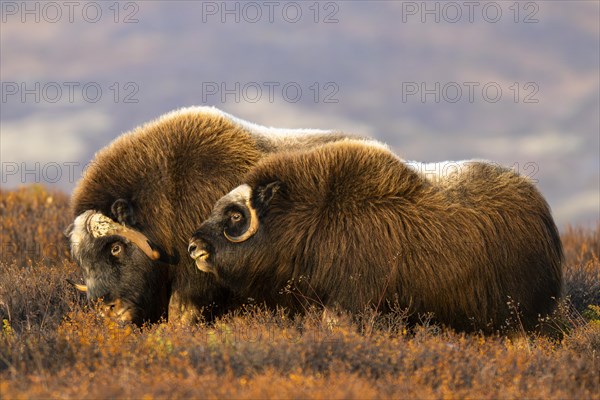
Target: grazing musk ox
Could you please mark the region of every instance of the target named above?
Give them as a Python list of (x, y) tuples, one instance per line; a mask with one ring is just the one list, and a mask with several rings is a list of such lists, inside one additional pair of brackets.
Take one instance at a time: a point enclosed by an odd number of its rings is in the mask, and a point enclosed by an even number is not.
[(211, 107), (194, 107), (173, 112), (121, 136), (108, 146), (98, 152), (74, 191), (71, 202), (74, 223), (67, 230), (73, 257), (83, 270), (85, 285), (75, 285), (78, 289), (86, 291), (89, 299), (103, 298), (106, 313), (119, 319), (139, 323), (156, 320), (168, 314), (169, 320), (191, 320), (197, 317), (200, 309), (216, 303), (222, 310), (231, 300), (231, 294), (209, 275), (200, 273), (186, 254), (189, 233), (196, 227), (197, 221), (207, 216), (214, 202), (240, 183), (241, 178), (259, 159), (272, 152), (310, 147), (323, 142), (339, 140), (347, 135), (318, 130), (278, 130), (248, 123)]
[[(384, 311), (394, 302), (409, 309), (413, 315), (432, 312), (436, 321), (459, 330), (479, 330), (490, 332), (501, 328), (510, 315), (513, 305), (520, 313), (521, 322), (526, 329), (534, 329), (539, 316), (551, 312), (561, 291), (562, 245), (547, 203), (528, 179), (502, 167), (484, 162), (464, 162), (445, 176), (428, 177), (381, 147), (347, 140), (308, 150), (274, 155), (259, 162), (244, 178), (244, 183), (219, 200), (208, 218), (193, 235), (188, 250), (200, 270), (208, 272), (240, 295), (251, 297), (270, 306), (283, 305), (299, 312), (310, 302), (354, 312), (361, 311), (369, 305)], [(294, 284), (293, 295), (285, 292), (291, 280)]]

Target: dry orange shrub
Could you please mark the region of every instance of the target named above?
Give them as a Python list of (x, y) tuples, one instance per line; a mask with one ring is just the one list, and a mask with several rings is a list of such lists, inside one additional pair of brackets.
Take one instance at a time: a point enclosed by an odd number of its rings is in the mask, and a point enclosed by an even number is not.
[(13, 191), (0, 190), (0, 214), (2, 218), (0, 234), (0, 241), (2, 248), (2, 253), (0, 261), (11, 262), (16, 260), (19, 265), (30, 265), (31, 261), (44, 261), (48, 263), (54, 263), (68, 257), (68, 251), (63, 234), (64, 230), (70, 222), (68, 208), (68, 198), (65, 194), (58, 192), (49, 192), (41, 186), (36, 185)]

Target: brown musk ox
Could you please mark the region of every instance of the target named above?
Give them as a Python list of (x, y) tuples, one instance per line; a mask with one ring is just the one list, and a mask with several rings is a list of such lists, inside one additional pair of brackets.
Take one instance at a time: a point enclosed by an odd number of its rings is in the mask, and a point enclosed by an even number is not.
[(230, 292), (215, 281), (214, 277), (199, 272), (187, 255), (189, 234), (197, 227), (197, 222), (208, 216), (213, 204), (222, 196), (241, 183), (241, 178), (255, 163), (269, 153), (310, 147), (320, 143), (339, 140), (348, 135), (320, 130), (284, 130), (263, 127), (243, 121), (212, 107), (192, 107), (172, 112), (119, 137), (97, 153), (73, 192), (71, 203), (74, 222), (67, 230), (73, 257), (82, 268), (85, 285), (76, 285), (77, 289), (86, 291), (89, 299), (103, 299), (104, 312), (121, 320), (138, 323), (155, 321), (168, 316), (169, 320), (195, 320), (202, 308), (207, 314), (225, 309), (233, 300)]
[[(188, 250), (200, 270), (207, 272), (239, 295), (252, 298), (269, 306), (279, 305), (300, 312), (311, 302), (330, 308), (359, 312), (370, 306), (384, 313), (392, 304), (407, 308), (412, 316), (433, 313), (435, 321), (458, 330), (492, 332), (503, 328), (512, 311), (518, 310), (520, 321), (525, 329), (534, 329), (540, 316), (551, 312), (561, 292), (562, 248), (558, 232), (546, 201), (529, 180), (509, 169), (483, 161), (460, 162), (436, 176), (425, 175), (416, 164), (403, 161), (382, 147), (346, 140), (303, 151), (277, 154), (262, 160), (245, 176), (244, 183), (219, 200), (210, 215), (193, 235)], [(290, 296), (289, 286), (292, 282), (294, 287)]]

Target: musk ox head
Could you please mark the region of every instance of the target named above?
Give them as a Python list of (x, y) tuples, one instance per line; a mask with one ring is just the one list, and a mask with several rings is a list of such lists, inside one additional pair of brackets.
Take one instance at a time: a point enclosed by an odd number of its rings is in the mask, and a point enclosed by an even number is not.
[(244, 283), (246, 273), (250, 267), (248, 263), (253, 257), (253, 242), (259, 239), (255, 236), (262, 236), (260, 230), (260, 222), (274, 196), (281, 188), (281, 182), (276, 181), (258, 187), (254, 190), (247, 184), (241, 185), (220, 199), (216, 204), (210, 216), (194, 234), (190, 241), (188, 249), (189, 254), (195, 261), (197, 268), (202, 271), (214, 274), (218, 280), (230, 287), (237, 288)]
[(101, 300), (103, 304), (103, 313), (118, 320), (140, 324), (146, 321), (156, 321), (164, 314), (167, 294), (164, 283), (166, 268), (160, 268), (157, 264), (169, 263), (169, 259), (163, 251), (139, 230), (134, 228), (135, 222), (131, 205), (125, 199), (119, 199), (112, 204), (112, 217), (95, 210), (88, 210), (77, 216), (74, 222), (65, 232), (70, 242), (71, 254), (83, 271), (85, 285), (73, 284), (77, 289), (86, 293), (89, 300)]

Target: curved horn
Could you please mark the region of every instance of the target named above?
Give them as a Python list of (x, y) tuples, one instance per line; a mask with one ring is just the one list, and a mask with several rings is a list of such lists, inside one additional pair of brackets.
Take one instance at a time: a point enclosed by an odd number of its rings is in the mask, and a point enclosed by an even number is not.
[(85, 285), (78, 284), (73, 281), (70, 279), (66, 279), (67, 282), (73, 286), (78, 290), (82, 292), (87, 292), (88, 290), (87, 286)]
[(108, 217), (100, 213), (96, 213), (91, 215), (88, 221), (88, 231), (96, 238), (108, 235), (119, 235), (129, 240), (135, 244), (152, 260), (158, 260), (160, 257), (160, 253), (151, 247), (149, 239), (140, 232), (126, 227), (114, 221)]
[(135, 230), (132, 230), (122, 226), (121, 230), (117, 232), (122, 236), (128, 239), (137, 245), (150, 259), (154, 260), (158, 260), (160, 257), (160, 253), (152, 248), (149, 241), (147, 237), (140, 232)]
[(259, 222), (257, 214), (255, 209), (250, 205), (249, 198), (246, 202), (246, 205), (250, 213), (250, 223), (248, 228), (245, 232), (238, 236), (231, 236), (224, 232), (224, 236), (230, 241), (235, 243), (239, 243), (245, 241), (255, 234), (259, 226)]

